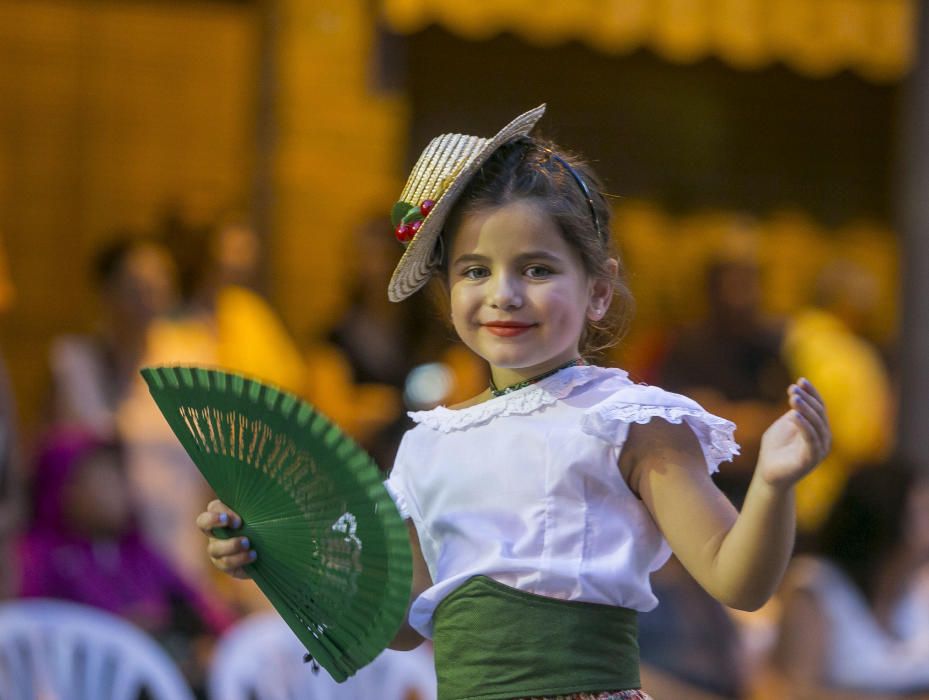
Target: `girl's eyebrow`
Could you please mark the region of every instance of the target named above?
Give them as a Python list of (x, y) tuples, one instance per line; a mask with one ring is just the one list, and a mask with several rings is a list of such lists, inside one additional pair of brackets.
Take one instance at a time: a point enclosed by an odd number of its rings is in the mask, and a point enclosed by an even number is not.
[(489, 259), (487, 257), (475, 254), (464, 254), (455, 259), (453, 264), (455, 265), (473, 263), (482, 263), (487, 261)]
[[(528, 251), (516, 255), (516, 261), (520, 263), (530, 260), (543, 260), (555, 263), (561, 261), (560, 257), (544, 249)], [(489, 259), (488, 257), (472, 253), (459, 256), (452, 264), (456, 265), (474, 263), (486, 263)]]
[(539, 249), (541, 250), (529, 251), (522, 253), (517, 256), (517, 261), (536, 260), (543, 260), (555, 263), (561, 261), (560, 257), (544, 249)]

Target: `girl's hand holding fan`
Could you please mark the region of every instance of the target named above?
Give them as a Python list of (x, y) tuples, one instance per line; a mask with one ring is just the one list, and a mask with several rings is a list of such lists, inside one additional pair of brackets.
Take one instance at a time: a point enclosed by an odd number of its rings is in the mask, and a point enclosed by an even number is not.
[(241, 527), (242, 521), (240, 517), (219, 500), (213, 500), (208, 504), (207, 511), (200, 514), (196, 521), (197, 526), (209, 539), (207, 550), (212, 564), (222, 571), (236, 578), (243, 579), (252, 578), (245, 567), (256, 560), (257, 554), (247, 537), (230, 536), (229, 538), (217, 538), (215, 530), (222, 528), (234, 531)]

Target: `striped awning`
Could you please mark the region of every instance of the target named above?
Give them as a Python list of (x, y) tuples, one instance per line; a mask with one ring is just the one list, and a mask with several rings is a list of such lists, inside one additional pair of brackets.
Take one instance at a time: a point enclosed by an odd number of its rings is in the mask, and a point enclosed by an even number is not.
[(380, 0), (382, 15), (390, 30), (409, 35), (435, 23), (462, 37), (480, 41), (506, 31), (536, 45), (555, 45), (575, 39), (605, 53), (624, 53), (646, 47), (672, 62), (687, 63), (714, 56), (739, 69), (757, 69), (779, 62), (810, 77), (824, 77), (847, 69), (875, 82), (897, 81), (909, 68), (915, 52), (917, 0)]

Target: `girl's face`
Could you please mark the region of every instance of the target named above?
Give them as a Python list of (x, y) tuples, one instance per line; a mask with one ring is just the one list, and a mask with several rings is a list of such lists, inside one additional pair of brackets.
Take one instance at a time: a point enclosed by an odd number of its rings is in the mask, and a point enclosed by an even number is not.
[(556, 225), (540, 206), (528, 200), (519, 200), (503, 206), (465, 215), (453, 238), (449, 258), (449, 280), (452, 321), (457, 333), (468, 347), (489, 362), (495, 383), (500, 387), (545, 372), (578, 357), (580, 336), (588, 319), (599, 320), (605, 313), (613, 292), (610, 281), (589, 278), (578, 255), (565, 241)]

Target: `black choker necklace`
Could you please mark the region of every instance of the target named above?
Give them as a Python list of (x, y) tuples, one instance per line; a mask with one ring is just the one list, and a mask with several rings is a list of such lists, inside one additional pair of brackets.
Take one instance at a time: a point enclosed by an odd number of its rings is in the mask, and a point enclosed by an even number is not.
[(491, 378), (489, 388), (493, 397), (499, 397), (529, 386), (551, 376), (560, 371), (569, 367), (587, 365), (586, 361), (582, 358), (575, 358), (566, 363), (539, 375), (505, 387), (498, 389)]

